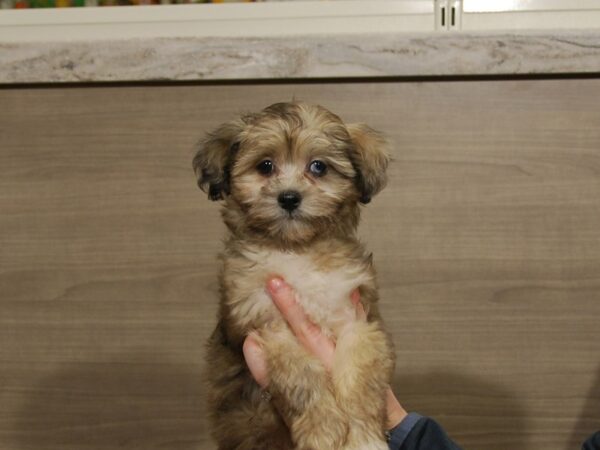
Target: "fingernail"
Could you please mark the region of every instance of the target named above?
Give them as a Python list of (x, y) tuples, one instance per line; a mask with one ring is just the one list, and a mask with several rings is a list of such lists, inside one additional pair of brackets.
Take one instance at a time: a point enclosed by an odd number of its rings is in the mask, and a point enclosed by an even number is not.
[(247, 341), (260, 347), (260, 344), (258, 343), (259, 339), (258, 334), (256, 331), (253, 330), (249, 332), (246, 339)]
[(246, 340), (244, 347), (244, 351), (248, 351), (255, 355), (259, 357), (261, 357), (265, 354), (261, 346), (258, 341), (254, 338), (254, 335), (250, 334)]
[(282, 278), (276, 277), (269, 279), (267, 283), (267, 288), (272, 292), (276, 292), (283, 288), (285, 285), (285, 283)]

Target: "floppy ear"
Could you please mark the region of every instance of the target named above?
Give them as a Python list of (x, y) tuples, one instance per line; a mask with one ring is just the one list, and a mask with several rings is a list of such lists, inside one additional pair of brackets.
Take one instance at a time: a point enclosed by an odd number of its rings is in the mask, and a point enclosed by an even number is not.
[(245, 125), (244, 120), (239, 119), (221, 125), (215, 130), (209, 133), (198, 145), (198, 150), (193, 160), (193, 167), (198, 181), (198, 185), (203, 191), (208, 193), (209, 198), (214, 201), (224, 199), (225, 195), (229, 194), (229, 170), (239, 146), (238, 137)]
[(370, 202), (371, 198), (384, 188), (387, 181), (386, 170), (390, 159), (388, 151), (389, 145), (383, 135), (375, 130), (364, 124), (348, 124), (346, 127), (354, 144), (353, 157), (353, 163), (358, 173), (357, 178), (357, 182), (358, 188), (361, 194), (360, 202), (366, 204)]

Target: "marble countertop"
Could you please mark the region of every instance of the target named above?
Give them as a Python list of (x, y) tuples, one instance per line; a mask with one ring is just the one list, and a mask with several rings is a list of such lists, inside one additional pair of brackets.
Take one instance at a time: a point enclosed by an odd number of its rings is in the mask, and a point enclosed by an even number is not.
[(382, 77), (504, 75), (578, 73), (600, 73), (600, 31), (577, 31), (501, 33), (497, 32), (475, 33), (454, 32), (448, 33), (388, 33), (357, 35), (273, 37), (253, 38), (149, 38), (94, 42), (0, 43), (0, 84), (35, 83), (139, 81), (292, 79), (338, 77)]

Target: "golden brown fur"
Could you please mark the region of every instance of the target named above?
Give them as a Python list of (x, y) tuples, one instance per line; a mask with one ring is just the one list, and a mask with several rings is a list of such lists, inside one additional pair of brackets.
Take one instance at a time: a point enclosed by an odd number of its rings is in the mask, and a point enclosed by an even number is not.
[[(384, 393), (393, 369), (393, 353), (389, 340), (383, 330), (376, 305), (377, 292), (371, 258), (356, 238), (360, 203), (366, 203), (384, 186), (387, 163), (386, 144), (381, 135), (365, 125), (345, 123), (323, 107), (294, 102), (275, 104), (256, 114), (249, 114), (220, 126), (201, 142), (193, 164), (200, 184), (212, 200), (224, 200), (222, 215), (229, 232), (222, 258), (221, 297), (218, 325), (208, 344), (209, 393), (214, 435), (221, 450), (333, 450), (384, 450)], [(312, 320), (336, 340), (336, 360), (331, 373), (301, 347), (265, 292), (266, 279), (279, 274), (295, 289), (298, 301)], [(260, 390), (247, 369), (242, 352), (243, 341), (251, 330), (256, 330), (267, 359), (274, 405), (261, 399)], [(353, 308), (348, 298), (354, 288), (359, 288), (362, 302), (369, 315), (366, 322), (353, 320)]]

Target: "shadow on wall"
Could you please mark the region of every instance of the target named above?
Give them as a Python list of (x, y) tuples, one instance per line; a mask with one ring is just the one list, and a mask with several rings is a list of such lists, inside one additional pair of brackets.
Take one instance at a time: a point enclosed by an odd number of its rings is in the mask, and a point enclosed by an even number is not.
[[(138, 354), (127, 358), (119, 356), (118, 361), (136, 361), (107, 363), (82, 363), (65, 365), (61, 370), (43, 379), (32, 391), (16, 417), (14, 450), (43, 450), (47, 449), (76, 450), (112, 449), (116, 448), (188, 450), (212, 447), (204, 415), (204, 392), (201, 370), (196, 366), (178, 365), (158, 356), (151, 359), (141, 360)], [(465, 450), (526, 450), (530, 448), (527, 438), (527, 418), (517, 398), (509, 392), (484, 380), (441, 371), (417, 377), (395, 377), (394, 390), (407, 408), (432, 417), (442, 424), (452, 438)], [(600, 421), (600, 371), (571, 438), (569, 449), (579, 449), (582, 441), (598, 428)]]
[(61, 370), (46, 378), (32, 389), (30, 396), (18, 414), (15, 426), (15, 450), (51, 449), (78, 450), (115, 449), (115, 448), (189, 450), (201, 448), (200, 443), (208, 441), (203, 408), (204, 390), (200, 371), (197, 367), (178, 365), (157, 357), (150, 360), (141, 360), (138, 354), (129, 358), (120, 357), (118, 361), (136, 361), (131, 363), (84, 363), (65, 365)]
[(452, 439), (465, 450), (527, 450), (531, 448), (527, 440), (527, 419), (524, 408), (515, 395), (482, 379), (472, 378), (459, 374), (440, 371), (419, 376), (404, 377), (396, 376), (393, 381), (394, 391), (407, 409), (433, 418), (442, 425)]
[(586, 398), (585, 406), (578, 418), (568, 446), (566, 450), (580, 449), (583, 442), (594, 433), (600, 430), (600, 366), (594, 383)]

